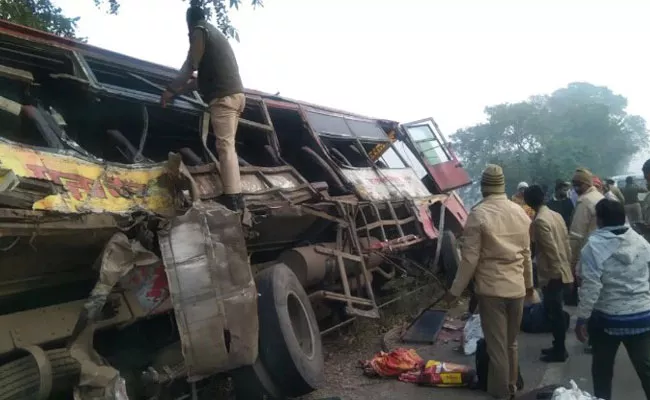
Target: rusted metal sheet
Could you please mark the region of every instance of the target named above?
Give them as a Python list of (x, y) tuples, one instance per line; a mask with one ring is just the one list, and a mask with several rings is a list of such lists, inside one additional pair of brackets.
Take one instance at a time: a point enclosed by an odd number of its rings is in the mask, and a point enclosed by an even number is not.
[(51, 184), (52, 193), (33, 203), (32, 209), (54, 211), (67, 214), (88, 213), (99, 213), (130, 214), (136, 211), (143, 211), (167, 215), (173, 215), (173, 201), (170, 190), (163, 184), (166, 169), (164, 165), (137, 166), (129, 166), (118, 164), (100, 164), (69, 155), (39, 150), (25, 146), (6, 142), (0, 142), (0, 170), (10, 170), (19, 178), (36, 180)]
[(133, 293), (141, 310), (145, 314), (151, 314), (156, 312), (160, 307), (169, 297), (169, 286), (163, 263), (159, 264), (161, 265), (140, 267), (133, 270), (120, 281), (120, 286), (125, 289)]
[(425, 199), (416, 199), (414, 202), (415, 212), (414, 214), (422, 228), (423, 234), (427, 236), (430, 239), (436, 239), (439, 235), (439, 231), (434, 224), (434, 220), (431, 211), (431, 207), (437, 203), (443, 203), (447, 204), (450, 200), (450, 196), (446, 194), (439, 194), (437, 195), (429, 195), (429, 197)]
[(458, 194), (454, 190), (449, 196), (446, 206), (449, 212), (450, 212), (454, 215), (455, 219), (461, 227), (464, 227), (468, 217), (468, 212)]
[[(50, 235), (60, 235), (66, 233), (70, 235), (78, 233), (85, 234), (97, 234), (99, 230), (113, 231), (118, 229), (117, 219), (123, 218), (107, 214), (88, 214), (68, 216), (59, 215), (45, 211), (38, 211), (0, 208), (0, 236), (33, 236), (36, 231), (39, 236)], [(123, 223), (127, 225), (128, 221), (125, 217)]]
[(418, 212), (418, 219), (422, 226), (424, 232), (430, 239), (434, 239), (438, 237), (439, 233), (438, 229), (434, 226), (429, 207), (429, 203), (424, 203), (417, 206)]
[(170, 286), (170, 290), (189, 378), (193, 380), (254, 363), (258, 354), (257, 291), (254, 282), (243, 234), (238, 215), (217, 204), (197, 202), (186, 214), (173, 219), (168, 229), (159, 233), (160, 246)]
[[(288, 203), (287, 202), (297, 203), (318, 197), (317, 193), (305, 179), (292, 166), (272, 167), (250, 167), (240, 167), (242, 191), (246, 198), (247, 205), (265, 205), (276, 202)], [(202, 200), (213, 200), (222, 194), (222, 184), (215, 163), (196, 167), (187, 167), (198, 187), (199, 195)]]
[(0, 96), (0, 109), (16, 116), (19, 116), (21, 112), (22, 106), (21, 104), (10, 99)]
[[(0, 316), (0, 354), (5, 354), (16, 348), (32, 345), (41, 345), (48, 342), (64, 339), (69, 336), (73, 329), (79, 314), (87, 300), (80, 300), (71, 302), (35, 309)], [(113, 318), (103, 320), (97, 323), (97, 329), (130, 321), (133, 317), (126, 302), (121, 294), (112, 294), (109, 299), (119, 305)]]
[(21, 81), (21, 82), (31, 84), (34, 80), (33, 74), (31, 72), (24, 70), (13, 68), (0, 64), (0, 77), (4, 77)]
[(135, 268), (155, 266), (160, 264), (160, 259), (150, 251), (144, 248), (140, 242), (134, 239), (130, 239), (124, 234), (120, 232), (113, 235), (106, 245), (100, 257), (100, 267), (98, 279), (79, 315), (77, 322), (71, 335), (70, 354), (81, 366), (80, 380), (74, 391), (74, 400), (127, 400), (124, 381), (120, 376), (118, 370), (110, 366), (95, 350), (93, 344), (94, 333), (96, 328), (95, 322), (101, 320), (104, 307), (115, 285)]
[(379, 170), (367, 169), (343, 169), (342, 172), (346, 178), (354, 187), (356, 192), (363, 200), (374, 201), (401, 200), (405, 198), (421, 198), (430, 197), (431, 194), (420, 180), (412, 169), (408, 168), (401, 169), (383, 169)]

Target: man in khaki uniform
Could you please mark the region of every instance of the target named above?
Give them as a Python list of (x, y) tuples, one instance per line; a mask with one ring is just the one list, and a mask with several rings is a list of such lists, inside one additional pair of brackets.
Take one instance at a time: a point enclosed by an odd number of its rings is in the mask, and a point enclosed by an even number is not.
[[(569, 232), (569, 238), (571, 250), (571, 268), (577, 282), (572, 287), (573, 300), (577, 301), (578, 297), (577, 292), (580, 279), (580, 254), (590, 234), (597, 229), (597, 221), (595, 208), (597, 203), (604, 198), (603, 194), (593, 185), (593, 176), (590, 171), (584, 168), (577, 168), (572, 179), (572, 185), (578, 196)], [(585, 348), (585, 352), (590, 352), (591, 348), (589, 344)]]
[(529, 232), (530, 219), (522, 207), (509, 200), (505, 193), (505, 181), (502, 169), (499, 165), (488, 165), (482, 175), (481, 188), (484, 199), (469, 214), (463, 235), (461, 250), (462, 259), (453, 284), (444, 300), (452, 302), (464, 291), (471, 279), (474, 279), (474, 286), (489, 359), (488, 392), (496, 398), (507, 399), (514, 395), (518, 372), (517, 336), (519, 332), (525, 296), (533, 296), (533, 282)]
[(626, 179), (626, 184), (623, 190), (625, 208), (627, 219), (632, 226), (644, 220), (642, 206), (639, 201), (639, 194), (647, 192), (646, 188), (639, 187), (634, 181), (633, 176), (628, 176)]
[(552, 326), (553, 342), (553, 347), (542, 350), (542, 361), (549, 362), (564, 362), (568, 356), (565, 345), (566, 333), (568, 327), (564, 318), (563, 303), (566, 286), (574, 281), (569, 263), (571, 254), (566, 224), (562, 216), (548, 207), (544, 203), (544, 192), (538, 185), (533, 185), (525, 191), (524, 196), (526, 202), (536, 213), (532, 226), (536, 241), (537, 274), (539, 283), (542, 288), (544, 306)]
[[(186, 60), (178, 76), (161, 96), (161, 102), (164, 107), (173, 97), (198, 88), (204, 102), (208, 104), (213, 131), (216, 137), (216, 148), (219, 160), (220, 174), (223, 185), (223, 196), (218, 200), (233, 211), (243, 211), (244, 206), (240, 179), (239, 164), (235, 146), (235, 139), (239, 118), (245, 107), (245, 96), (237, 62), (233, 51), (226, 37), (216, 28), (205, 20), (205, 14), (201, 8), (193, 6), (188, 9), (186, 16), (190, 39), (190, 49)], [(193, 72), (198, 70), (198, 78), (193, 78)]]
[(577, 201), (569, 231), (569, 236), (571, 251), (571, 267), (573, 272), (579, 277), (579, 259), (580, 253), (590, 233), (597, 229), (597, 225), (595, 209), (596, 204), (605, 197), (593, 185), (593, 175), (586, 169), (580, 168), (575, 171), (572, 181), (573, 188), (579, 196)]

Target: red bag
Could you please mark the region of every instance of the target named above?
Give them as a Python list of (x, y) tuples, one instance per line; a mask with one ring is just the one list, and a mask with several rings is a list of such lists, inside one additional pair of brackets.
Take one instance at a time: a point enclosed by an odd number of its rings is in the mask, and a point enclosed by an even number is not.
[(401, 374), (408, 371), (419, 370), (424, 363), (423, 359), (412, 349), (399, 348), (388, 353), (382, 352), (378, 353), (370, 360), (360, 362), (365, 374), (370, 376), (393, 377), (397, 377)]

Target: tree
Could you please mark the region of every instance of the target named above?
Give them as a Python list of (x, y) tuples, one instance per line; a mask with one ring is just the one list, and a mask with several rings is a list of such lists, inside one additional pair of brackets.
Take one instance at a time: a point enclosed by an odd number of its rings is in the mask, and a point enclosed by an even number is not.
[(588, 83), (576, 82), (549, 95), (534, 95), (526, 101), (513, 104), (509, 103), (486, 107), (487, 122), (457, 131), (452, 138), (454, 149), (471, 175), (477, 178), (486, 164), (493, 163), (503, 166), (508, 193), (514, 192), (519, 181), (532, 182), (552, 186), (557, 178), (568, 179), (576, 167), (582, 166), (603, 177), (622, 173), (636, 152), (648, 145), (648, 132), (645, 120), (640, 116), (626, 114), (627, 98), (613, 93), (608, 87), (595, 86)]
[[(60, 8), (55, 6), (51, 0), (0, 0), (0, 18), (6, 20), (66, 37), (79, 39), (76, 35), (77, 23), (80, 17), (73, 17), (65, 16)], [(209, 18), (213, 20), (226, 36), (239, 40), (239, 33), (232, 24), (229, 15), (232, 8), (239, 10), (242, 0), (181, 0), (204, 8)], [(106, 10), (109, 14), (117, 14), (122, 0), (93, 0), (96, 6)], [(263, 7), (263, 0), (250, 0), (252, 7)], [(125, 0), (129, 2), (138, 0)]]
[(71, 18), (63, 15), (62, 10), (52, 4), (50, 0), (0, 0), (0, 18), (23, 25), (49, 32), (62, 36), (71, 38), (75, 37), (76, 24), (79, 19), (78, 17)]

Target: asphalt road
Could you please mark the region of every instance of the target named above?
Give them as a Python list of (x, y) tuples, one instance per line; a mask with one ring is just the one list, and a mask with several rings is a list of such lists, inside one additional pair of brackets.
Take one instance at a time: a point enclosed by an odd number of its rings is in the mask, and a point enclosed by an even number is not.
[[(584, 353), (584, 346), (576, 340), (572, 327), (569, 332), (567, 345), (571, 357), (566, 363), (546, 364), (539, 361), (540, 349), (551, 346), (551, 334), (520, 334), (519, 342), (520, 365), (525, 384), (524, 392), (549, 384), (569, 385), (570, 380), (574, 380), (580, 388), (589, 392), (593, 392), (590, 370), (591, 366), (591, 356)], [(341, 366), (341, 370), (328, 373), (328, 380), (333, 381), (345, 376), (346, 382), (353, 375), (359, 378), (333, 388), (320, 391), (317, 395), (309, 398), (315, 399), (330, 396), (338, 396), (343, 400), (395, 400), (402, 399), (425, 400), (433, 399), (440, 400), (467, 400), (488, 399), (488, 395), (467, 389), (432, 388), (386, 379), (370, 379), (362, 376), (360, 370)], [(640, 383), (622, 346), (616, 362), (614, 384), (614, 400), (641, 400), (645, 398)], [(454, 349), (460, 344), (452, 341), (446, 343), (438, 343), (433, 346), (421, 346), (415, 348), (424, 359), (434, 359), (474, 365), (474, 356), (465, 356)]]
[[(564, 383), (568, 384), (568, 380), (573, 379), (581, 389), (593, 394), (593, 385), (591, 377), (591, 356), (584, 353), (584, 345), (577, 341), (571, 328), (567, 344), (568, 350), (571, 356), (567, 362), (560, 364), (551, 364), (546, 369), (541, 384)], [(625, 349), (622, 345), (618, 351), (615, 363), (615, 368), (613, 386), (613, 400), (641, 400), (645, 398), (639, 379), (630, 361)]]

